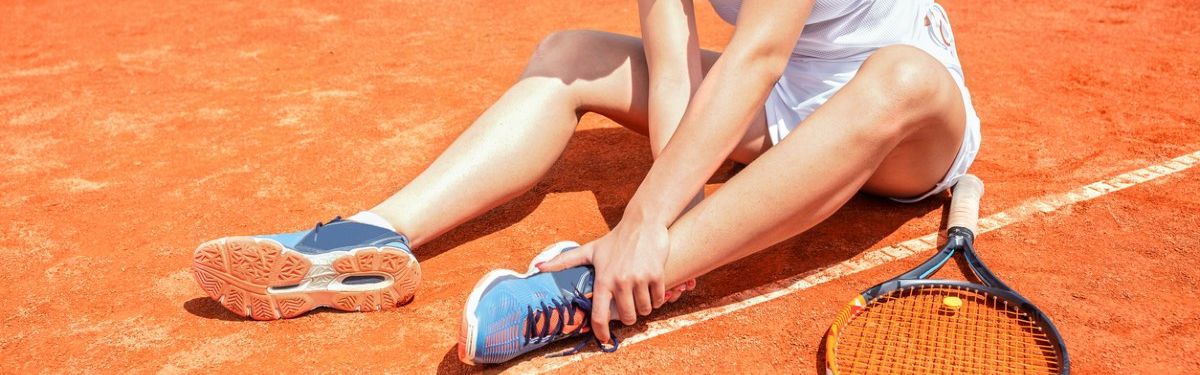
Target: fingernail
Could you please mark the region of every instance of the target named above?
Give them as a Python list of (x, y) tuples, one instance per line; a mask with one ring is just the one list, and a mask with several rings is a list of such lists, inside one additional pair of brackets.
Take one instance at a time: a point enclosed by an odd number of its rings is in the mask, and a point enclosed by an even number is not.
[(673, 292), (666, 292), (665, 294), (665, 298), (669, 300), (670, 299), (674, 296)]
[(541, 269), (542, 267), (546, 262), (542, 261), (544, 262), (539, 262), (534, 265), (535, 267), (536, 268)]

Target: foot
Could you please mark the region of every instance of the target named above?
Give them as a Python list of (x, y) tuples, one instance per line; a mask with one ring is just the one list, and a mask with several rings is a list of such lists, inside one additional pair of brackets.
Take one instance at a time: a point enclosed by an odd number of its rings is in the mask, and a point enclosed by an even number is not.
[(404, 305), (412, 300), (420, 280), (420, 268), (409, 247), (407, 238), (396, 232), (375, 226), (336, 218), (309, 230), (282, 234), (246, 237), (229, 237), (206, 242), (196, 249), (193, 256), (193, 274), (197, 282), (208, 295), (236, 314), (259, 320), (270, 320), (295, 317), (319, 307), (326, 306), (346, 311), (373, 311), (389, 309)]
[(552, 258), (559, 253), (580, 246), (573, 242), (560, 242), (547, 248), (532, 261), (527, 273), (519, 274), (510, 270), (493, 270), (476, 284), (466, 303), (459, 340), (458, 353), (460, 360), (467, 364), (500, 363), (562, 339), (589, 334), (593, 272), (590, 267), (578, 267), (556, 272), (539, 273), (534, 265)]

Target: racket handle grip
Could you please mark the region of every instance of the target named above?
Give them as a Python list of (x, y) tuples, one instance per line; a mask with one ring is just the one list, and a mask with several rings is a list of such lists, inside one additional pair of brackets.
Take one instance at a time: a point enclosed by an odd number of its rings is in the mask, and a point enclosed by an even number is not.
[(959, 178), (953, 189), (952, 198), (948, 220), (948, 228), (958, 227), (962, 227), (970, 230), (972, 234), (978, 234), (978, 219), (980, 202), (984, 192), (984, 184), (979, 178), (971, 174), (966, 174)]

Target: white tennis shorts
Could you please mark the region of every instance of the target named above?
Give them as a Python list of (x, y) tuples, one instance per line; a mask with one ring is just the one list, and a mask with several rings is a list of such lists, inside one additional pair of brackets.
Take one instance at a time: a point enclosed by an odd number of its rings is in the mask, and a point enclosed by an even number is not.
[[(765, 103), (768, 131), (772, 142), (776, 145), (814, 111), (823, 104), (854, 77), (863, 61), (838, 61), (818, 60), (795, 56), (770, 93)], [(907, 43), (928, 53), (941, 62), (948, 70), (960, 89), (966, 110), (965, 131), (959, 151), (950, 169), (941, 181), (924, 194), (916, 197), (892, 198), (897, 201), (911, 203), (941, 192), (952, 186), (965, 174), (977, 155), (981, 143), (980, 121), (973, 107), (968, 89), (965, 85), (961, 64), (958, 58), (949, 21), (943, 8), (935, 3), (927, 8), (921, 22), (927, 32), (912, 33), (917, 36)]]

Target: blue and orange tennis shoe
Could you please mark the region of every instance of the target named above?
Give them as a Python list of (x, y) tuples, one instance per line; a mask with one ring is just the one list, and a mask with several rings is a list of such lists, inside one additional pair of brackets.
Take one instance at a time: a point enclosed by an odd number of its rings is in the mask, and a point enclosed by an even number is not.
[[(534, 265), (551, 259), (560, 253), (578, 247), (575, 242), (559, 242), (547, 248), (531, 261), (527, 274), (519, 274), (510, 270), (496, 270), (488, 273), (475, 286), (466, 303), (459, 339), (458, 354), (461, 361), (468, 364), (501, 363), (559, 340), (591, 334), (591, 299), (593, 283), (593, 271), (591, 267), (577, 267), (556, 272), (540, 272)], [(615, 351), (618, 344), (614, 335), (610, 346), (600, 345), (602, 351)], [(559, 354), (568, 354), (578, 351), (589, 342), (586, 338), (573, 349)]]
[(323, 306), (349, 311), (376, 311), (398, 307), (412, 301), (420, 280), (420, 266), (412, 254), (406, 237), (392, 230), (339, 218), (326, 223), (319, 223), (311, 230), (272, 235), (221, 238), (201, 244), (193, 253), (193, 274), (197, 282), (208, 295), (236, 314), (259, 320), (271, 320), (294, 317)]

